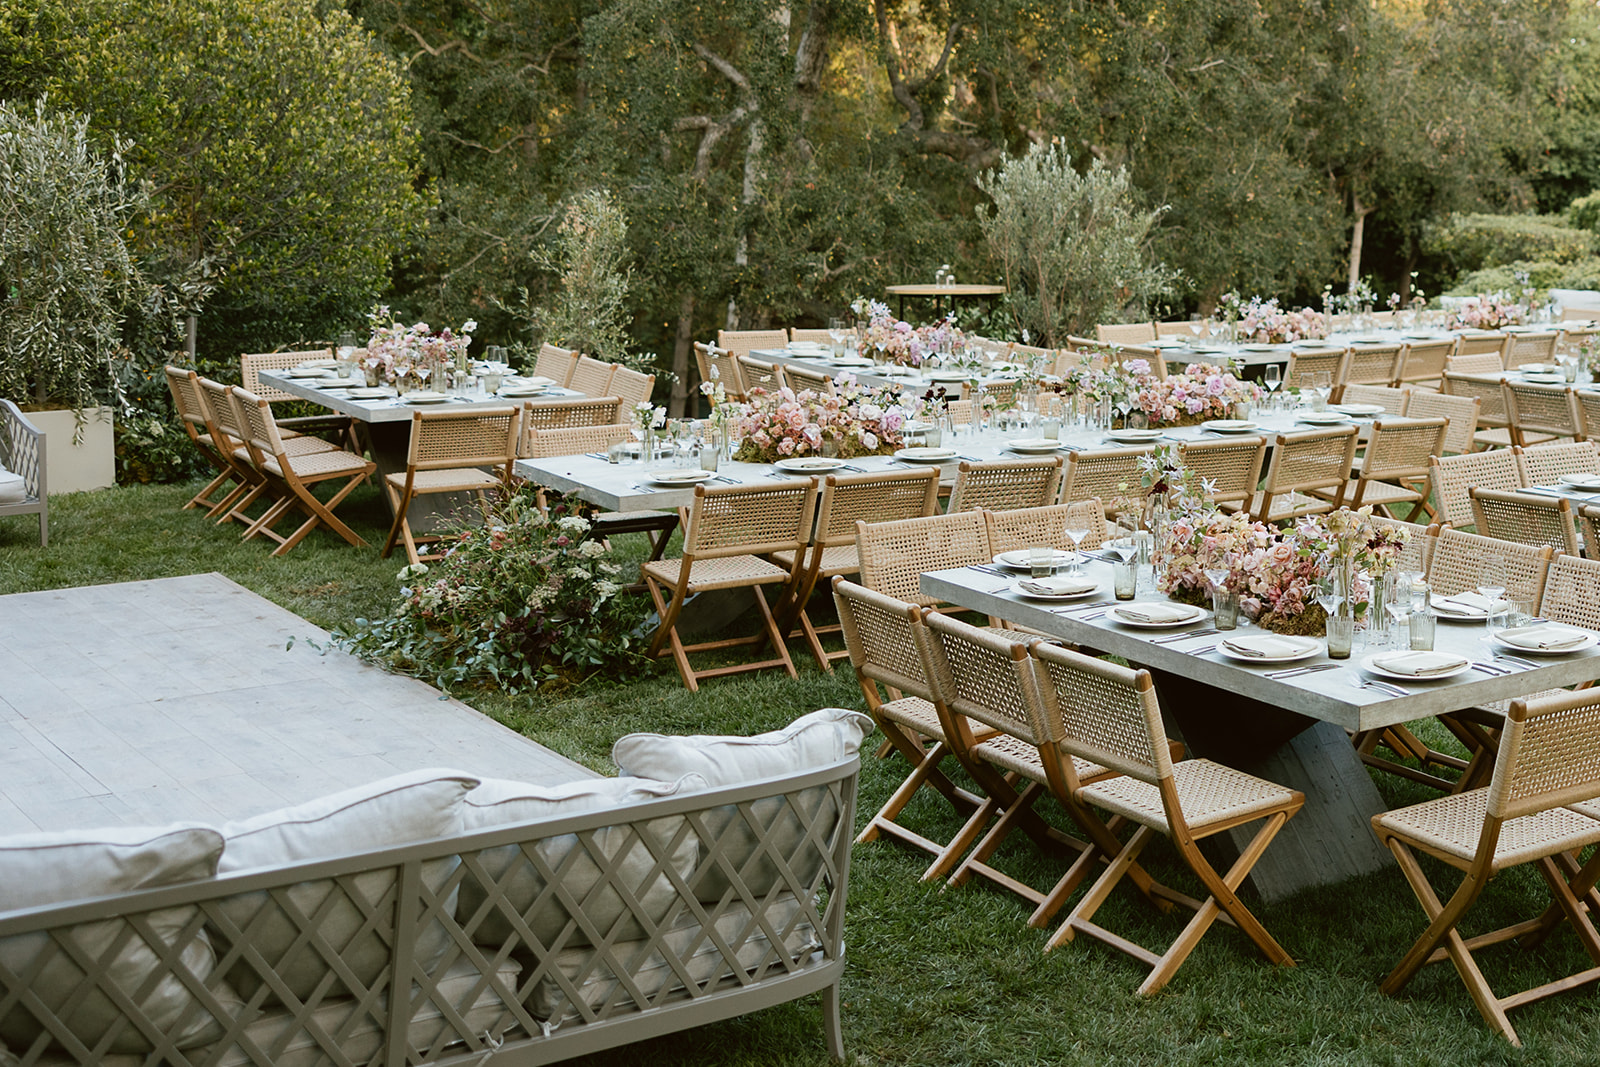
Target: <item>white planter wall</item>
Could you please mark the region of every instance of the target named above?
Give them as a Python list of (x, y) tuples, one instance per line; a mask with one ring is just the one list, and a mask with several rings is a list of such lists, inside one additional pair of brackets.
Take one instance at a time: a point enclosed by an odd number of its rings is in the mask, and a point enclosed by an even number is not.
[(27, 418), (46, 433), (46, 468), (47, 488), (50, 495), (111, 487), (115, 484), (113, 409), (103, 407), (87, 410), (81, 441), (74, 443), (76, 428), (75, 412), (65, 409), (24, 412)]

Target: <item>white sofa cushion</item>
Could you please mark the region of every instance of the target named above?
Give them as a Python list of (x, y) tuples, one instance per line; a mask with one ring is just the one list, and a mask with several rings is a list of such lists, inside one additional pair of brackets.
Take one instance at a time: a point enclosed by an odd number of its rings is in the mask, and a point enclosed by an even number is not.
[[(207, 879), (215, 875), (225, 842), (216, 829), (193, 822), (154, 828), (117, 827), (100, 830), (33, 834), (0, 838), (0, 903), (7, 909), (25, 909)], [(154, 948), (123, 918), (83, 923), (64, 932), (85, 954), (98, 959), (120, 943), (106, 970), (115, 986), (132, 997), (162, 965), (157, 953), (178, 944), (184, 928), (199, 916), (196, 907), (172, 907), (147, 913), (143, 918), (162, 945)], [(50, 956), (29, 987), (58, 1016), (84, 977), (83, 970), (43, 932), (0, 939), (0, 962), (14, 974), (24, 974)], [(71, 1010), (63, 1022), (76, 1038), (93, 1048), (124, 1015), (98, 989)], [(171, 1028), (191, 1006), (194, 999), (178, 977), (167, 973), (138, 1003), (158, 1027)], [(179, 956), (196, 979), (207, 980), (215, 966), (215, 954), (203, 930), (196, 930), (182, 946)], [(0, 1037), (13, 1048), (27, 1049), (37, 1037), (40, 1029), (26, 1013), (16, 1009), (0, 1021)], [(218, 1031), (209, 1012), (193, 1011), (176, 1037), (179, 1048), (189, 1048), (214, 1038)], [(123, 1023), (109, 1050), (134, 1053), (150, 1050), (151, 1044), (129, 1023)], [(220, 1000), (233, 999), (219, 989)]]
[[(821, 768), (855, 755), (873, 724), (868, 714), (829, 707), (804, 715), (783, 729), (750, 737), (693, 735), (677, 736), (643, 733), (628, 735), (615, 742), (612, 754), (621, 774), (668, 780), (692, 773), (703, 777), (712, 789)], [(768, 893), (779, 877), (777, 868), (758, 846), (758, 838), (749, 821), (753, 819), (781, 855), (792, 857), (791, 865), (799, 877), (809, 881), (821, 860), (814, 847), (802, 848), (806, 824), (816, 818), (831, 819), (837, 809), (827, 788), (816, 788), (796, 795), (803, 817), (782, 797), (765, 798), (750, 806), (748, 818), (731, 805), (705, 814), (703, 824), (721, 851), (721, 858), (701, 874), (693, 886), (699, 900), (716, 903), (731, 887), (724, 864), (738, 870), (753, 895)]]
[(28, 490), (23, 477), (0, 466), (0, 505), (20, 503), (28, 499)]
[[(615, 887), (618, 883), (635, 898), (652, 923), (659, 924), (678, 894), (650, 847), (628, 827), (619, 825), (584, 835), (568, 834), (543, 839), (532, 849), (540, 862), (561, 872), (561, 889), (581, 905), (583, 913), (604, 938), (640, 938), (643, 929)], [(598, 778), (547, 786), (500, 779), (486, 780), (465, 798), (463, 832), (471, 833), (546, 818), (626, 806), (708, 788), (700, 775), (685, 775), (673, 783), (637, 778)], [(557, 941), (567, 926), (570, 911), (556, 894), (545, 895), (548, 879), (519, 845), (508, 845), (479, 851), (475, 858), (487, 880), (504, 892), (504, 903), (498, 903), (472, 927), (471, 934), (478, 943), (499, 946), (512, 936), (514, 928), (501, 909), (507, 907), (520, 914), (544, 951)], [(680, 833), (683, 818), (654, 819), (643, 828), (682, 879), (690, 878), (698, 858), (698, 840), (693, 833)], [(457, 918), (470, 925), (489, 895), (484, 882), (470, 868), (462, 886)], [(567, 933), (563, 946), (591, 945), (591, 935), (580, 925)], [(601, 864), (616, 864), (614, 880), (606, 885)]]
[[(219, 874), (281, 866), (405, 844), (434, 841), (461, 833), (463, 800), (480, 780), (457, 770), (429, 769), (395, 776), (224, 826), (226, 843)], [(368, 871), (348, 880), (349, 890), (329, 879), (292, 885), (283, 896), (304, 916), (311, 917), (332, 893), (339, 896), (316, 929), (364, 985), (370, 986), (390, 960), (388, 942), (374, 930), (363, 932), (363, 910), (349, 897), (352, 892), (381, 913), (394, 907), (386, 902), (397, 882), (397, 868)], [(295, 997), (305, 1000), (331, 968), (321, 952), (310, 943), (293, 946), (302, 925), (265, 892), (234, 894), (221, 902), (220, 911), (241, 930), (254, 923), (249, 943), (273, 966)], [(418, 932), (414, 957), (422, 968), (432, 969), (448, 947), (449, 933), (434, 919)], [(423, 863), (422, 880), (435, 893), (441, 891), (459, 863), (454, 856)], [(249, 998), (261, 983), (256, 971), (243, 960), (228, 975), (240, 993)], [(327, 993), (335, 996), (345, 988), (337, 979)]]

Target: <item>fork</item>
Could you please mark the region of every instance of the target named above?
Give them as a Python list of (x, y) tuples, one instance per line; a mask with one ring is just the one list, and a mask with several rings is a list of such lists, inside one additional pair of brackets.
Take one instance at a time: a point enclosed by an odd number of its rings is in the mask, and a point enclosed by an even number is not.
[(650, 487), (638, 484), (629, 486), (634, 490), (641, 493), (653, 493), (657, 491), (654, 487)]
[(1357, 688), (1368, 688), (1394, 696), (1401, 697), (1410, 695), (1409, 691), (1390, 683), (1372, 679), (1357, 680), (1352, 678), (1352, 684)]
[(1009, 572), (986, 565), (976, 564), (968, 565), (968, 569), (970, 569), (997, 576), (1010, 578), (1013, 575)]
[(1493, 676), (1502, 676), (1513, 673), (1511, 669), (1501, 666), (1476, 661), (1471, 664), (1472, 668)]
[(1216, 643), (1199, 648), (1184, 650), (1186, 654), (1194, 656), (1202, 656), (1216, 651)]
[(1268, 672), (1266, 676), (1278, 679), (1284, 679), (1312, 673), (1342, 668), (1343, 664), (1329, 663), (1294, 667), (1272, 672)]
[(1536, 669), (1539, 665), (1513, 655), (1501, 652), (1497, 650), (1491, 650), (1492, 656), (1496, 659), (1501, 659), (1518, 665), (1526, 669)]
[(1220, 632), (1215, 627), (1203, 629), (1176, 635), (1169, 635), (1165, 637), (1153, 639), (1152, 643), (1158, 644), (1177, 643), (1193, 638), (1214, 635)]

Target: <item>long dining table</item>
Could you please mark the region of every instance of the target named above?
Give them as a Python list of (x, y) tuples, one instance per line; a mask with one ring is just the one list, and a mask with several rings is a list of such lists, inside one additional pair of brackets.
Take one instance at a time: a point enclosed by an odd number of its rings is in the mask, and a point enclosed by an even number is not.
[[(1600, 646), (1558, 655), (1519, 655), (1514, 659), (1497, 658), (1483, 622), (1437, 621), (1435, 649), (1464, 656), (1474, 666), (1453, 677), (1396, 681), (1371, 671), (1368, 656), (1358, 649), (1348, 660), (1330, 660), (1324, 650), (1303, 660), (1266, 664), (1240, 661), (1222, 653), (1209, 610), (1185, 625), (1162, 629), (1135, 628), (1118, 621), (1111, 609), (1111, 564), (1092, 556), (1083, 566), (1100, 588), (1081, 602), (1051, 603), (1020, 596), (1014, 578), (989, 565), (924, 573), (920, 583), (923, 594), (1149, 668), (1165, 713), (1191, 752), (1305, 792), (1307, 799), (1250, 876), (1264, 899), (1280, 899), (1302, 888), (1337, 883), (1387, 866), (1392, 860), (1370, 831), (1370, 817), (1386, 808), (1347, 733), (1391, 726), (1552, 688), (1600, 679)], [(1138, 599), (1164, 601), (1159, 593)]]

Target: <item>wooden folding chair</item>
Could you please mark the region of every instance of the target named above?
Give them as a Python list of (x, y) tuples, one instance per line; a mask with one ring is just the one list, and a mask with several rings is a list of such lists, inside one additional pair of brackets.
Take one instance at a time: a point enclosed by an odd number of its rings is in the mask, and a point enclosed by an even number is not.
[(783, 367), (781, 372), (784, 385), (797, 394), (804, 391), (810, 391), (823, 396), (836, 396), (836, 388), (830, 373), (817, 371), (794, 364), (788, 364)]
[(575, 350), (561, 348), (545, 342), (540, 348), (536, 358), (533, 375), (547, 378), (564, 387), (568, 385), (579, 359), (579, 353)]
[(1409, 521), (1428, 509), (1428, 485), (1432, 460), (1441, 456), (1449, 420), (1439, 417), (1387, 419), (1373, 422), (1350, 502), (1350, 507), (1375, 506), (1391, 516), (1398, 505), (1412, 505), (1404, 517)]
[(787, 330), (718, 330), (717, 347), (729, 353), (735, 358), (739, 355), (748, 354), (755, 349), (773, 350), (786, 348), (788, 341)]
[(825, 344), (831, 344), (832, 338), (830, 331), (825, 328), (805, 328), (789, 327), (788, 332), (788, 339), (792, 342), (811, 342)]
[(656, 380), (656, 376), (618, 365), (606, 391), (610, 394), (617, 397), (626, 410), (630, 410), (636, 405), (650, 400)]
[(758, 388), (770, 393), (775, 392), (783, 387), (782, 372), (778, 365), (757, 359), (752, 356), (742, 355), (736, 358), (740, 368), (740, 374), (747, 392)]
[(1291, 349), (1283, 381), (1284, 388), (1307, 389), (1314, 386), (1317, 374), (1327, 373), (1334, 396), (1342, 386), (1349, 358), (1349, 351), (1345, 349)]
[[(1441, 391), (1453, 396), (1477, 398), (1480, 405), (1477, 426), (1474, 435), (1474, 446), (1484, 448), (1505, 448), (1514, 443), (1510, 420), (1507, 410), (1499, 370), (1492, 371), (1492, 376), (1461, 372), (1450, 369), (1442, 376)], [(1547, 436), (1538, 440), (1549, 440)]]
[[(1120, 849), (1092, 840), (1092, 853), (1080, 859), (1086, 866), (1104, 857), (1110, 864), (1051, 937), (1047, 950), (1084, 933), (1123, 952), (1153, 968), (1137, 992), (1146, 997), (1165, 987), (1215, 920), (1225, 917), (1249, 936), (1271, 962), (1286, 965), (1295, 963), (1236, 895), (1240, 885), (1284, 824), (1305, 804), (1304, 794), (1202, 758), (1174, 762), (1150, 674), (1040, 643), (1030, 650), (1054, 692), (1055, 708), (1047, 720), (1058, 733), (1048, 739), (1070, 756), (1107, 768), (1114, 776), (1082, 784), (1075, 790), (1075, 800), (1140, 826)], [(1094, 922), (1094, 917), (1119, 882), (1137, 870), (1139, 855), (1158, 834), (1166, 837), (1209, 894), (1203, 902), (1163, 896), (1194, 908), (1194, 916), (1163, 954), (1152, 952)], [(1219, 874), (1202, 854), (1197, 842), (1216, 833), (1260, 822), (1261, 827), (1225, 874)]]
[(1410, 390), (1378, 385), (1347, 384), (1340, 398), (1340, 404), (1368, 404), (1380, 406), (1384, 409), (1384, 414), (1391, 416), (1402, 416), (1407, 414), (1407, 404), (1413, 395)]
[[(1349, 350), (1349, 357), (1344, 369), (1345, 385), (1394, 386), (1400, 381), (1405, 354), (1404, 346), (1396, 344), (1352, 344)], [(1341, 403), (1346, 397), (1341, 393)]]
[(1575, 555), (1580, 555), (1577, 532), (1571, 502), (1566, 498), (1491, 490), (1474, 486), (1469, 491), (1473, 508), (1475, 529), (1479, 534), (1496, 539), (1537, 546), (1551, 546), (1555, 551)]
[(1328, 429), (1277, 435), (1273, 454), (1260, 491), (1253, 494), (1246, 509), (1255, 521), (1284, 522), (1306, 515), (1322, 514), (1335, 510), (1342, 505), (1350, 476), (1357, 442), (1357, 426), (1347, 425)]
[(1267, 450), (1266, 438), (1261, 437), (1228, 438), (1200, 441), (1187, 441), (1180, 444), (1179, 453), (1183, 463), (1190, 473), (1186, 486), (1188, 491), (1201, 494), (1212, 504), (1236, 510), (1246, 505), (1259, 484)]
[[(948, 801), (965, 820), (983, 801), (968, 790), (956, 786), (940, 768), (951, 752), (923, 666), (917, 632), (923, 627), (919, 608), (838, 577), (833, 580), (833, 593), (850, 659), (869, 711), (892, 748), (904, 757), (912, 769), (855, 840), (864, 844), (884, 834), (929, 853), (934, 859), (920, 877), (924, 881), (945, 876), (971, 840), (938, 841), (898, 823), (900, 815), (922, 787), (931, 787)], [(967, 729), (980, 740), (994, 733), (980, 724), (969, 723)]]
[(1582, 438), (1591, 441), (1600, 441), (1600, 391), (1596, 391), (1592, 388), (1576, 389), (1573, 395), (1573, 402), (1578, 421), (1578, 427)]
[(1505, 370), (1505, 362), (1510, 340), (1509, 335), (1495, 332), (1459, 333), (1453, 360), (1480, 355), (1494, 355), (1498, 362), (1498, 370)]
[(1404, 346), (1399, 365), (1398, 382), (1402, 384), (1407, 383), (1433, 390), (1438, 390), (1445, 367), (1455, 351), (1455, 339), (1435, 341), (1421, 341), (1409, 342)]
[(604, 362), (583, 354), (579, 358), (567, 383), (567, 387), (580, 393), (587, 397), (604, 397), (616, 395), (610, 389), (611, 382), (617, 368), (615, 364)]
[[(1592, 742), (1600, 731), (1600, 691), (1591, 690), (1511, 703), (1489, 786), (1373, 816), (1373, 832), (1394, 855), (1429, 924), (1380, 986), (1385, 995), (1397, 995), (1425, 964), (1449, 958), (1488, 1026), (1516, 1047), (1522, 1045), (1506, 1011), (1600, 978), (1600, 936), (1590, 919), (1599, 905), (1591, 892), (1600, 876), (1600, 852), (1580, 868), (1576, 852), (1600, 841), (1600, 747)], [(1564, 922), (1573, 927), (1591, 966), (1504, 998), (1493, 991), (1473, 955), (1475, 950), (1517, 938), (1529, 949), (1540, 944)], [(1457, 929), (1494, 877), (1510, 867), (1536, 862), (1553, 899), (1539, 916), (1467, 939)], [(1443, 901), (1417, 859), (1422, 852), (1462, 872), (1464, 878), (1449, 897)]]
[[(318, 525), (325, 525), (353, 546), (367, 543), (334, 514), (334, 509), (358, 485), (376, 471), (376, 464), (356, 455), (337, 449), (290, 455), (278, 431), (268, 401), (240, 388), (232, 388), (228, 393), (235, 415), (245, 434), (244, 442), (255, 468), (263, 477), (265, 485), (277, 493), (277, 501), (247, 527), (242, 537), (247, 540), (261, 534), (278, 544), (271, 555), (278, 556), (286, 554)], [(273, 528), (282, 517), (295, 509), (307, 515), (306, 521), (288, 536), (280, 536)], [(315, 484), (344, 480), (325, 504), (311, 490)]]
[(614, 425), (623, 422), (620, 399), (616, 397), (578, 398), (543, 400), (528, 400), (523, 402), (522, 425), (524, 430), (523, 455), (530, 446), (527, 438), (536, 430), (590, 426)]
[(923, 572), (979, 564), (988, 565), (992, 559), (984, 513), (969, 511), (887, 522), (857, 522), (857, 549), (861, 584), (884, 595), (923, 607), (934, 607), (940, 602), (920, 592), (920, 577)]
[(736, 359), (736, 354), (715, 344), (694, 342), (694, 350), (700, 382), (713, 382), (721, 385), (728, 399), (741, 402), (748, 396)]
[(1573, 389), (1568, 386), (1506, 381), (1501, 384), (1513, 444), (1524, 445), (1555, 438), (1575, 438), (1579, 436), (1578, 419), (1572, 400)]
[[(227, 442), (219, 446), (211, 431), (212, 418), (197, 372), (168, 365), (164, 370), (176, 413), (195, 447), (217, 473), (212, 479), (183, 505), (183, 509), (204, 507), (209, 517), (230, 506), (239, 496), (248, 491), (251, 481), (231, 455), (234, 446)], [(231, 483), (235, 483), (233, 488), (219, 498), (213, 500), (212, 495)]]
[(1449, 420), (1441, 454), (1458, 454), (1472, 452), (1481, 403), (1478, 398), (1459, 396), (1430, 391), (1408, 392), (1409, 399), (1403, 413), (1409, 417), (1422, 418), (1443, 417)]
[(381, 553), (387, 559), (398, 540), (403, 542), (411, 564), (442, 558), (444, 552), (422, 553), (418, 546), (454, 538), (454, 534), (418, 534), (411, 529), (408, 512), (413, 501), (422, 496), (452, 493), (473, 493), (486, 515), (489, 507), (488, 492), (509, 490), (521, 434), (521, 408), (509, 407), (461, 411), (413, 412), (406, 470), (388, 474), (383, 483), (395, 517)]
[(1047, 546), (1062, 550), (1070, 550), (1075, 546), (1065, 531), (1069, 528), (1087, 530), (1078, 547), (1087, 552), (1099, 548), (1107, 537), (1107, 524), (1103, 507), (1098, 500), (1091, 500), (1021, 509), (984, 512), (991, 556), (1035, 546)]
[(961, 461), (947, 510), (953, 512), (976, 510), (1003, 510), (1040, 507), (1055, 503), (1061, 493), (1062, 457), (1054, 456), (1047, 459), (980, 463)]
[(1515, 448), (1511, 451), (1516, 458), (1519, 488), (1555, 485), (1566, 474), (1600, 474), (1600, 448), (1592, 441), (1576, 441)]
[(1074, 451), (1068, 454), (1062, 496), (1063, 503), (1089, 499), (1098, 499), (1109, 508), (1112, 501), (1127, 494), (1122, 485), (1135, 486), (1139, 485), (1139, 459), (1155, 451), (1153, 446), (1141, 447)]
[[(241, 355), (241, 384), (248, 392), (272, 402), (284, 401), (305, 402), (298, 397), (262, 382), (259, 376), (262, 370), (285, 370), (311, 360), (332, 358), (331, 348), (290, 352), (246, 353)], [(321, 415), (309, 415), (276, 420), (281, 434), (285, 439), (303, 434), (330, 433), (353, 448), (357, 445), (354, 435), (353, 420), (344, 415), (330, 413)]]
[(1499, 350), (1474, 354), (1463, 354), (1458, 351), (1447, 360), (1446, 372), (1457, 375), (1499, 375), (1505, 368)]
[[(197, 378), (201, 394), (206, 403), (208, 432), (218, 447), (233, 463), (241, 478), (248, 484), (242, 495), (235, 496), (227, 507), (207, 514), (219, 524), (235, 520), (250, 529), (258, 517), (250, 515), (248, 509), (258, 500), (266, 495), (268, 508), (279, 500), (273, 484), (258, 468), (254, 454), (247, 446), (249, 431), (233, 398), (234, 387), (203, 378)], [(280, 441), (285, 451), (292, 457), (338, 450), (336, 446), (320, 437), (294, 434), (285, 437), (280, 430)]]
[(1520, 332), (1509, 335), (1504, 351), (1504, 367), (1509, 370), (1531, 363), (1549, 364), (1554, 362), (1559, 333), (1556, 329), (1533, 332)]
[(1509, 447), (1487, 451), (1439, 457), (1430, 462), (1430, 479), (1439, 510), (1438, 518), (1457, 530), (1472, 526), (1474, 520), (1469, 492), (1474, 485), (1503, 490), (1514, 490), (1521, 485), (1515, 455)]
[[(781, 604), (800, 575), (796, 566), (786, 569), (761, 558), (765, 554), (788, 551), (797, 560), (808, 540), (816, 506), (817, 483), (814, 478), (774, 485), (730, 486), (711, 489), (696, 484), (693, 503), (687, 514), (682, 558), (647, 561), (641, 569), (660, 621), (648, 653), (654, 658), (670, 653), (688, 690), (697, 692), (700, 679), (781, 666), (791, 678), (798, 676), (762, 587), (779, 585), (778, 599)], [(755, 635), (684, 644), (677, 625), (687, 599), (704, 591), (750, 588), (762, 617), (762, 628)], [(761, 661), (699, 669), (690, 664), (689, 654), (748, 646), (754, 651), (770, 641), (776, 657)]]
[(1096, 329), (1096, 337), (1099, 342), (1113, 344), (1145, 344), (1157, 339), (1156, 329), (1153, 323), (1147, 322), (1120, 324), (1097, 324)]
[(856, 522), (883, 522), (935, 515), (938, 498), (938, 470), (934, 466), (921, 469), (850, 475), (827, 475), (823, 483), (814, 535), (797, 560), (787, 551), (773, 552), (768, 558), (781, 567), (798, 568), (800, 576), (790, 597), (775, 610), (784, 634), (789, 635), (798, 624), (812, 653), (822, 670), (832, 672), (831, 662), (847, 655), (848, 651), (829, 653), (823, 647), (819, 637), (833, 628), (817, 628), (810, 619), (807, 609), (816, 586), (837, 576), (858, 574), (860, 567), (856, 544)]

